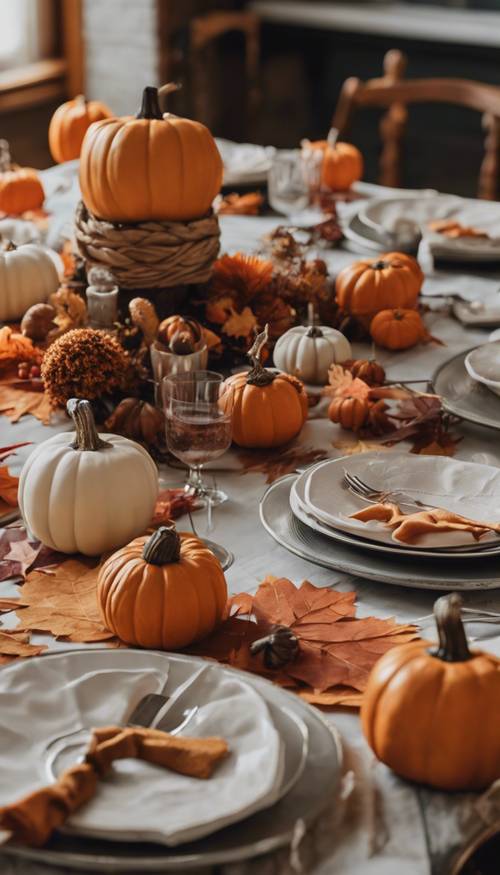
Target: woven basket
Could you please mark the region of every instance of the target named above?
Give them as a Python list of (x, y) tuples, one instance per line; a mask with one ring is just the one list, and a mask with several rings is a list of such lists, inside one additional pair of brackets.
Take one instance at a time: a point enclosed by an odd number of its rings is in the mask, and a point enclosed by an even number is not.
[(183, 286), (206, 282), (210, 277), (213, 264), (219, 252), (220, 229), (217, 217), (212, 213), (202, 218), (186, 222), (159, 222), (155, 221), (132, 224), (112, 223), (95, 218), (80, 201), (75, 212), (75, 239), (78, 252), (84, 260), (87, 269), (95, 265), (107, 267), (113, 274), (119, 287), (125, 289), (151, 289)]

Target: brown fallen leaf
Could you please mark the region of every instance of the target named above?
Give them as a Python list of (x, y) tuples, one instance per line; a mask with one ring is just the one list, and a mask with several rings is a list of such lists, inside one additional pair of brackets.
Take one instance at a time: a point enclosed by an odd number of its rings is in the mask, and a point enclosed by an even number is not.
[(96, 595), (96, 586), (99, 567), (96, 563), (71, 558), (53, 568), (50, 573), (38, 570), (29, 573), (20, 594), (19, 605), (16, 609), (16, 614), (19, 620), (18, 631), (31, 631), (48, 632), (56, 638), (77, 642), (103, 641), (113, 638), (113, 634), (103, 626), (99, 613)]
[(302, 689), (297, 690), (299, 696), (307, 702), (316, 706), (330, 708), (334, 706), (338, 706), (358, 708), (362, 705), (363, 696), (361, 693), (352, 691), (350, 687), (343, 687), (339, 685), (330, 690), (326, 689), (323, 693), (317, 690), (310, 691)]
[(177, 519), (181, 516), (197, 509), (197, 505), (196, 496), (186, 494), (183, 488), (173, 488), (163, 490), (159, 493), (156, 504), (152, 525), (157, 526), (164, 524), (169, 521)]
[(46, 645), (30, 645), (30, 634), (21, 633), (16, 630), (12, 631), (0, 630), (0, 663), (7, 662), (14, 658), (23, 657), (37, 656), (47, 649)]
[(12, 423), (16, 423), (23, 415), (30, 414), (34, 416), (44, 424), (48, 424), (50, 420), (52, 411), (48, 398), (43, 391), (34, 391), (30, 388), (16, 388), (15, 385), (8, 383), (0, 383), (0, 413), (8, 417)]
[(322, 461), (328, 457), (327, 451), (305, 446), (294, 446), (287, 448), (281, 448), (274, 450), (251, 450), (238, 452), (238, 458), (243, 466), (242, 474), (258, 472), (266, 474), (266, 483), (271, 484), (277, 479), (289, 473), (295, 472), (298, 467), (305, 467), (316, 462)]
[(0, 497), (5, 503), (11, 507), (17, 507), (17, 495), (19, 478), (10, 474), (7, 466), (0, 466)]
[(332, 442), (332, 446), (336, 449), (340, 450), (344, 455), (352, 455), (365, 452), (383, 450), (389, 450), (389, 447), (377, 441), (361, 440), (357, 440), (353, 441), (336, 441)]
[(57, 552), (35, 540), (29, 540), (25, 528), (20, 525), (13, 525), (0, 530), (0, 581), (19, 576), (24, 577), (27, 571), (37, 568), (45, 568), (56, 564), (67, 558), (62, 554)]

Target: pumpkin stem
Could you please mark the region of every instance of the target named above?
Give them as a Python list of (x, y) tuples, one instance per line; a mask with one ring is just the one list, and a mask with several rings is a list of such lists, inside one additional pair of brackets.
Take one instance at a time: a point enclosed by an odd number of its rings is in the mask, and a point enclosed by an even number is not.
[(82, 107), (86, 107), (87, 101), (84, 95), (82, 94), (77, 94), (74, 99), (74, 103), (78, 106)]
[(140, 111), (136, 115), (136, 119), (155, 119), (162, 120), (163, 116), (160, 107), (158, 97), (158, 88), (148, 86), (143, 89), (142, 102)]
[(331, 127), (328, 133), (327, 138), (327, 143), (329, 148), (335, 148), (338, 139), (339, 133), (338, 129)]
[(264, 331), (257, 335), (252, 346), (248, 352), (248, 355), (252, 362), (252, 368), (247, 377), (247, 385), (266, 386), (273, 382), (275, 375), (269, 370), (264, 368), (261, 361), (263, 351), (268, 341), (269, 333), (269, 325), (266, 324)]
[(388, 267), (388, 263), (382, 260), (378, 260), (378, 261), (373, 262), (371, 266), (373, 270), (382, 270)]
[(181, 541), (174, 524), (170, 526), (161, 526), (151, 535), (145, 544), (143, 550), (143, 559), (150, 564), (161, 566), (179, 561), (180, 557)]
[(324, 336), (321, 330), (316, 324), (316, 314), (314, 304), (313, 302), (309, 302), (307, 308), (307, 318), (309, 329), (306, 334), (307, 337), (318, 338)]
[(96, 451), (110, 447), (110, 443), (105, 441), (100, 438), (96, 429), (94, 417), (90, 402), (87, 400), (73, 398), (68, 400), (66, 407), (68, 415), (72, 418), (75, 426), (75, 439), (71, 446), (73, 449), (81, 451)]
[(459, 662), (466, 661), (472, 658), (461, 617), (462, 598), (455, 592), (436, 600), (433, 608), (439, 639), (439, 645), (437, 650), (431, 651), (432, 655), (447, 662)]
[(9, 143), (6, 139), (0, 139), (0, 172), (8, 172), (11, 167), (11, 159)]
[(9, 252), (12, 251), (16, 251), (18, 247), (17, 246), (12, 240), (9, 240), (5, 247), (5, 251)]

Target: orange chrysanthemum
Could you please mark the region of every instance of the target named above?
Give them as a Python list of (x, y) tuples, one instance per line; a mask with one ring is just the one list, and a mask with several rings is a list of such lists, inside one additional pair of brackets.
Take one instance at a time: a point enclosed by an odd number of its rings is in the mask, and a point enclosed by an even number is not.
[(249, 301), (256, 295), (266, 289), (271, 283), (273, 272), (273, 265), (270, 261), (241, 253), (237, 253), (233, 255), (224, 255), (215, 261), (210, 287), (212, 293), (218, 296), (226, 294), (236, 294), (242, 303)]

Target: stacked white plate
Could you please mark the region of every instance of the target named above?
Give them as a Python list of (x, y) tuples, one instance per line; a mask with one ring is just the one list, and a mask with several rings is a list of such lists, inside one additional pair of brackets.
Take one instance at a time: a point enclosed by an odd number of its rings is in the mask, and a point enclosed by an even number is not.
[[(70, 818), (61, 834), (44, 850), (5, 846), (5, 852), (71, 867), (101, 871), (140, 871), (180, 869), (249, 857), (287, 842), (298, 817), (307, 820), (331, 801), (330, 787), (337, 788), (340, 775), (340, 754), (337, 736), (318, 713), (292, 695), (259, 678), (188, 656), (142, 651), (101, 649), (58, 653), (13, 664), (0, 671), (0, 806), (6, 805), (50, 782), (78, 757), (71, 742), (75, 732), (95, 726), (124, 725), (138, 702), (148, 693), (164, 694), (169, 700), (156, 722), (160, 729), (170, 710), (176, 715), (192, 714), (181, 735), (193, 737), (221, 736), (228, 742), (230, 753), (209, 780), (201, 781), (133, 759), (116, 762), (107, 778), (99, 783), (98, 794)], [(318, 767), (326, 771), (330, 785), (320, 779), (321, 789), (309, 787), (311, 780), (318, 784)]]
[[(433, 533), (421, 537), (417, 544), (407, 545), (396, 540), (391, 529), (381, 522), (373, 521), (366, 523), (351, 518), (352, 514), (368, 506), (370, 502), (359, 498), (344, 486), (344, 471), (356, 475), (373, 489), (387, 492), (402, 493), (429, 506), (446, 509), (477, 521), (500, 522), (500, 468), (441, 457), (383, 452), (365, 453), (320, 463), (308, 469), (295, 480), (290, 491), (290, 505), (293, 515), (311, 529), (335, 541), (367, 551), (373, 551), (391, 556), (412, 556), (416, 558), (451, 559), (471, 560), (500, 554), (500, 537), (492, 531), (476, 542), (470, 532)], [(401, 503), (401, 510), (406, 513), (417, 512), (419, 507), (412, 508)]]
[(485, 386), (496, 395), (500, 397), (500, 340), (497, 339), (486, 343), (470, 351), (465, 357), (464, 362), (467, 371), (469, 375), (475, 382)]

